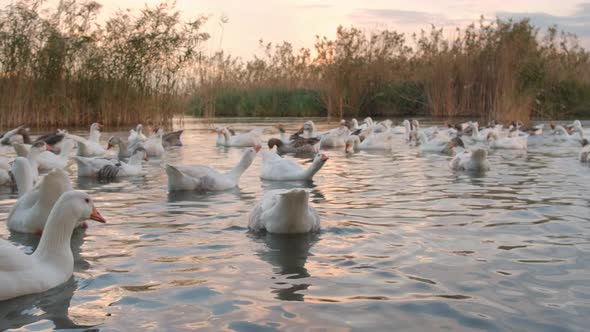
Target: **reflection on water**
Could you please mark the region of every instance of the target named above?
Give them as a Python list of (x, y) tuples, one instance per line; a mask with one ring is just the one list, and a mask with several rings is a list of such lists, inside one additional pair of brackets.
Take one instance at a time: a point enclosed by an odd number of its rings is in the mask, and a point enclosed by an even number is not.
[[(577, 162), (578, 146), (546, 144), (547, 139), (531, 138), (528, 153), (490, 151), (491, 170), (484, 173), (451, 172), (448, 167), (449, 156), (422, 154), (398, 140), (392, 153), (373, 151), (345, 155), (343, 149), (328, 150), (329, 160), (311, 182), (260, 181), (261, 161), (260, 155), (241, 178), (240, 188), (220, 193), (167, 192), (165, 163), (205, 164), (225, 172), (239, 162), (244, 149), (215, 147), (215, 136), (204, 123), (187, 119), (183, 138), (185, 146), (168, 150), (164, 157), (149, 159), (143, 176), (105, 181), (77, 177), (75, 161), (70, 167), (73, 186), (92, 195), (107, 224), (89, 223), (89, 229), (77, 229), (71, 241), (75, 259), (74, 278), (52, 291), (0, 303), (0, 330), (83, 329), (88, 326), (107, 331), (148, 330), (231, 330), (240, 331), (293, 330), (396, 330), (585, 331), (590, 324), (590, 254), (590, 197), (590, 167)], [(322, 233), (292, 237), (250, 234), (247, 229), (248, 213), (267, 190), (306, 187), (322, 219)], [(38, 238), (10, 232), (2, 225), (0, 236), (30, 253), (38, 244)], [(0, 219), (5, 220), (18, 194), (0, 187)], [(238, 131), (275, 124), (272, 120), (251, 123), (239, 120), (231, 125)], [(301, 121), (283, 121), (289, 133), (300, 127)], [(103, 133), (104, 141), (112, 134), (127, 136), (127, 132)], [(7, 147), (0, 147), (0, 154), (15, 155)], [(311, 158), (296, 158), (306, 168)], [(321, 123), (320, 130), (336, 125)]]
[(258, 242), (264, 243), (266, 247), (256, 252), (260, 259), (272, 265), (273, 271), (277, 276), (277, 280), (272, 287), (272, 293), (276, 293), (278, 299), (286, 301), (304, 301), (304, 295), (298, 292), (306, 290), (311, 285), (307, 283), (297, 283), (297, 279), (304, 279), (310, 276), (305, 266), (311, 248), (319, 239), (318, 234), (282, 235), (266, 233), (262, 234), (251, 234), (251, 237)]

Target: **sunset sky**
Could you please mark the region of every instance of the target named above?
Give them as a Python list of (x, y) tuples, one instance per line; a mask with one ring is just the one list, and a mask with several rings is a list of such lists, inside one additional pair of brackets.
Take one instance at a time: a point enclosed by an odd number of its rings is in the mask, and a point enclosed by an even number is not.
[[(431, 24), (445, 28), (450, 35), (456, 26), (464, 26), (479, 19), (482, 14), (488, 18), (500, 17), (505, 18), (511, 17), (515, 18), (530, 17), (535, 25), (543, 28), (555, 24), (567, 31), (579, 35), (583, 46), (590, 49), (590, 2), (582, 2), (574, 0), (518, 0), (514, 1), (494, 0), (469, 1), (465, 0), (420, 0), (414, 1), (382, 0), (363, 1), (359, 0), (260, 0), (254, 1), (232, 0), (176, 0), (177, 8), (183, 12), (183, 16), (188, 17), (200, 14), (210, 15), (210, 20), (206, 29), (213, 37), (206, 47), (209, 51), (216, 51), (220, 45), (231, 54), (248, 58), (258, 50), (258, 39), (275, 43), (285, 40), (293, 43), (295, 47), (312, 47), (316, 35), (334, 36), (338, 25), (348, 26), (353, 25), (361, 27), (369, 31), (384, 28), (394, 29), (406, 33), (418, 32), (422, 29), (428, 29)], [(157, 4), (161, 2), (157, 0), (130, 0), (126, 1), (96, 0), (104, 6), (101, 17), (107, 17), (117, 9), (140, 8), (147, 4)], [(223, 15), (229, 19), (229, 23), (225, 25), (222, 42), (219, 18)], [(11, 0), (0, 0), (1, 5), (9, 4)]]

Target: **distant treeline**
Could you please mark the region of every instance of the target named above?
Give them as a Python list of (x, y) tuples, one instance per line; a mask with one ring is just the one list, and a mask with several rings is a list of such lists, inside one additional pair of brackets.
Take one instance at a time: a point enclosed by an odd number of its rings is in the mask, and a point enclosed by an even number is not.
[(411, 36), (386, 29), (369, 33), (354, 27), (339, 27), (335, 40), (318, 36), (313, 48), (296, 50), (287, 42), (276, 45), (260, 42), (264, 54), (247, 61), (219, 52), (209, 56), (203, 45), (210, 35), (202, 30), (207, 17), (201, 16), (185, 23), (171, 3), (146, 8), (138, 12), (120, 11), (104, 21), (96, 19), (102, 5), (92, 1), (62, 0), (53, 11), (45, 11), (42, 0), (19, 0), (0, 11), (0, 127), (28, 124), (34, 126), (82, 125), (98, 120), (110, 125), (120, 125), (138, 122), (165, 124), (173, 115), (189, 113), (198, 116), (324, 116), (341, 117), (429, 115), (439, 117), (466, 116), (496, 120), (543, 118), (590, 117), (590, 54), (578, 45), (576, 37), (553, 28), (541, 34), (529, 21), (480, 21), (454, 33), (455, 39), (446, 38), (441, 29), (435, 28)]

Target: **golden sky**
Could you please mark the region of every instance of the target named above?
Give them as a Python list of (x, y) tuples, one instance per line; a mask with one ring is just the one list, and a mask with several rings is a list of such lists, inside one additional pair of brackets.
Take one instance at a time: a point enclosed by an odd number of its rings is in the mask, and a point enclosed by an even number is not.
[[(414, 1), (384, 0), (258, 0), (254, 1), (238, 0), (176, 0), (177, 8), (187, 17), (205, 14), (211, 17), (206, 29), (213, 37), (205, 48), (213, 52), (221, 46), (229, 53), (247, 58), (259, 50), (258, 39), (273, 42), (290, 41), (297, 47), (312, 47), (316, 35), (334, 36), (338, 25), (348, 26), (353, 25), (369, 30), (388, 28), (407, 33), (418, 32), (422, 29), (429, 29), (431, 24), (446, 28), (451, 34), (455, 26), (463, 26), (479, 19), (482, 14), (488, 18), (501, 17), (530, 17), (536, 25), (543, 28), (555, 24), (569, 32), (577, 33), (585, 47), (590, 45), (590, 3), (571, 0), (516, 0), (512, 1), (498, 0), (418, 0)], [(147, 4), (154, 5), (162, 2), (158, 0), (96, 0), (104, 6), (102, 12), (105, 17), (118, 9), (140, 8)], [(230, 21), (224, 25), (222, 39), (219, 19), (224, 14)], [(1, 5), (9, 4), (12, 0), (0, 0)], [(47, 3), (58, 1), (52, 0)]]

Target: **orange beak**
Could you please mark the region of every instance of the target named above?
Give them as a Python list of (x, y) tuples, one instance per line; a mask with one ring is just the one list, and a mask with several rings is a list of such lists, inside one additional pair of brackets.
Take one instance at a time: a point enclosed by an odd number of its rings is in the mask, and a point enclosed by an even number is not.
[(322, 154), (321, 156), (321, 160), (323, 161), (327, 161), (328, 160), (328, 156), (326, 154)]
[(346, 145), (345, 143), (345, 151), (349, 151), (348, 150), (350, 146), (351, 145), (347, 143)]
[(112, 148), (113, 146), (109, 143), (107, 146), (107, 150)]
[(144, 158), (143, 159), (144, 161), (148, 161), (148, 157), (147, 154), (144, 154)]
[(96, 207), (93, 206), (93, 208), (92, 212), (90, 216), (90, 219), (93, 220), (103, 223), (106, 223), (106, 221), (102, 215), (99, 212), (96, 208)]
[(55, 149), (50, 145), (46, 145), (46, 150), (49, 151), (54, 151)]
[(99, 122), (100, 123), (96, 123), (98, 124), (98, 128), (101, 129), (103, 128), (103, 124)]
[(261, 149), (261, 145), (256, 145), (255, 147), (254, 145), (255, 152), (258, 153)]

